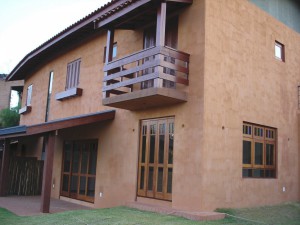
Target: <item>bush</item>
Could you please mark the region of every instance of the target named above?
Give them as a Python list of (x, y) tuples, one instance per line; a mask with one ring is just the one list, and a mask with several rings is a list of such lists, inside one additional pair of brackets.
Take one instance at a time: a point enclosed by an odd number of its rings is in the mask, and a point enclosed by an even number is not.
[(18, 112), (20, 107), (19, 106), (12, 108), (11, 109), (7, 108), (6, 108), (0, 111), (0, 127), (5, 128), (9, 127), (18, 126), (19, 124), (19, 122), (20, 116)]

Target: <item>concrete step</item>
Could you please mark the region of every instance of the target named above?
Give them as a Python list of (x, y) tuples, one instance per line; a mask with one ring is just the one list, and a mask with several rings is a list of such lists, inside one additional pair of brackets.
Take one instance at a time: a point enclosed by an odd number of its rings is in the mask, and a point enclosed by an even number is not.
[(127, 208), (128, 207), (133, 208), (140, 210), (154, 212), (162, 214), (171, 215), (187, 218), (187, 219), (199, 221), (216, 220), (224, 219), (225, 218), (225, 214), (224, 213), (212, 212), (198, 212), (181, 210), (175, 209), (168, 207), (154, 205), (136, 202), (130, 202), (126, 203)]

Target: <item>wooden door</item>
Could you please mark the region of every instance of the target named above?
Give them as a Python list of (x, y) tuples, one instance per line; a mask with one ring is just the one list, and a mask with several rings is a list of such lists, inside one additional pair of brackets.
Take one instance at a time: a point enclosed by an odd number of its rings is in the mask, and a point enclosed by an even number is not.
[(148, 197), (157, 199), (168, 200), (172, 200), (172, 186), (173, 164), (173, 154), (174, 132), (174, 118), (161, 118), (163, 119), (145, 120), (141, 122), (140, 147), (139, 156), (138, 191), (138, 196)]
[(97, 141), (95, 140), (93, 141), (66, 141), (64, 145), (63, 161), (62, 170), (62, 176), (61, 195), (72, 198), (86, 201), (90, 202), (94, 202), (95, 188), (96, 171), (97, 155)]

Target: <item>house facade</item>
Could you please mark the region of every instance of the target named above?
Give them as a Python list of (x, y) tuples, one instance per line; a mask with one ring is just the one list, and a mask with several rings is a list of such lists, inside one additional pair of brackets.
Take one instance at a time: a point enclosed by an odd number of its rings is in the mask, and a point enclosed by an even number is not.
[[(8, 80), (25, 79), (20, 126), (0, 131), (0, 136), (5, 146), (0, 181), (0, 195), (7, 194), (9, 160), (20, 156), (44, 159), (41, 210), (47, 212), (50, 196), (98, 208), (122, 205), (128, 202), (140, 202), (192, 211), (204, 211), (224, 207), (229, 208), (276, 204), (300, 199), (299, 134), (298, 87), (300, 83), (300, 32), (275, 18), (252, 1), (242, 0), (172, 0), (164, 1), (142, 0), (114, 0), (66, 29), (28, 54), (9, 75)], [(12, 152), (9, 147), (12, 139), (18, 140), (18, 147)], [(295, 1), (285, 1), (291, 4)]]

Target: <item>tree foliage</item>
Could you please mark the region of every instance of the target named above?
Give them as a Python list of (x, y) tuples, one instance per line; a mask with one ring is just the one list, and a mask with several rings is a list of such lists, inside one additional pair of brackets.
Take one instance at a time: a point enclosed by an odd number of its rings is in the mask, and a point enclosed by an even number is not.
[(0, 113), (0, 127), (5, 128), (9, 127), (18, 126), (19, 124), (19, 122), (20, 116), (18, 112), (20, 107), (18, 105), (17, 107), (11, 108), (12, 109), (6, 108), (1, 110)]

